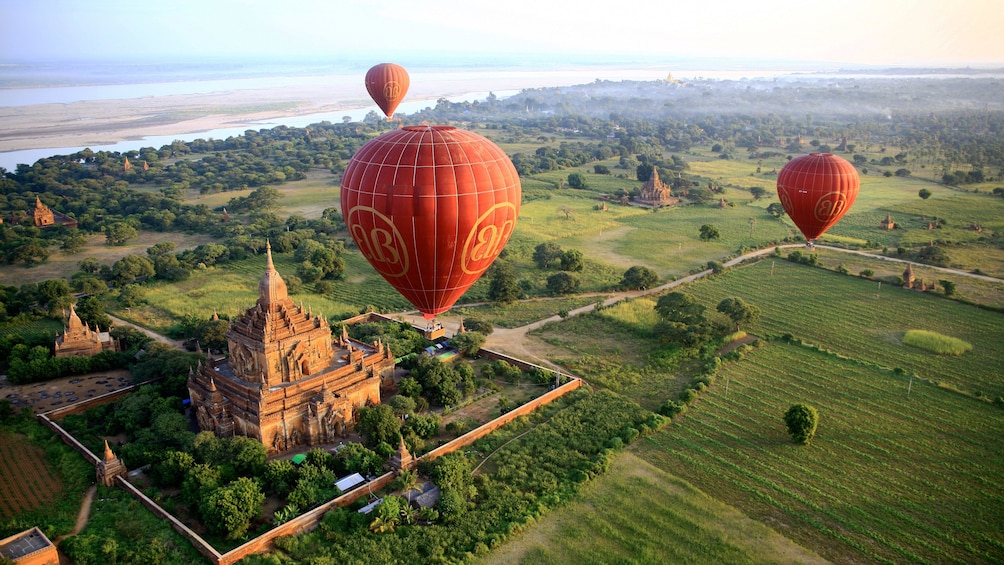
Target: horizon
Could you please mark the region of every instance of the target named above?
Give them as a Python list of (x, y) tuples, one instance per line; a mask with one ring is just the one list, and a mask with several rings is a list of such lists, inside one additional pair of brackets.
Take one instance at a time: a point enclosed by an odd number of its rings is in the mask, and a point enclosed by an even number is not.
[(294, 61), (367, 64), (388, 59), (406, 65), (535, 65), (716, 64), (729, 68), (778, 64), (834, 68), (1004, 66), (1004, 37), (995, 30), (1002, 9), (992, 0), (959, 0), (947, 11), (939, 0), (885, 1), (848, 0), (839, 4), (811, 0), (794, 5), (786, 0), (766, 0), (756, 5), (730, 0), (717, 3), (713, 9), (701, 2), (666, 3), (644, 0), (627, 9), (613, 10), (560, 2), (544, 5), (527, 0), (514, 0), (504, 6), (474, 5), (457, 0), (436, 0), (417, 7), (402, 0), (389, 0), (376, 7), (362, 1), (330, 2), (300, 0), (279, 5), (262, 0), (222, 0), (210, 3), (182, 0), (163, 6), (99, 0), (84, 5), (68, 0), (51, 0), (28, 3), (0, 0), (0, 63), (90, 62), (95, 63), (193, 61)]

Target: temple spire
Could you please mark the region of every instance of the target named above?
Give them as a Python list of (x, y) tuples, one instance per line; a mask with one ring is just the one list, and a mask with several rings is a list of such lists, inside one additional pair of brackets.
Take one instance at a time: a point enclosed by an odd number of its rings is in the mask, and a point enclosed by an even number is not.
[(111, 450), (107, 440), (105, 440), (104, 445), (104, 454), (103, 461), (108, 462), (114, 460), (115, 456)]
[(259, 284), (259, 297), (258, 304), (270, 310), (272, 306), (288, 299), (288, 291), (285, 283), (275, 268), (271, 253), (271, 247), (269, 242), (266, 243), (266, 251), (267, 259), (265, 272), (262, 277)]

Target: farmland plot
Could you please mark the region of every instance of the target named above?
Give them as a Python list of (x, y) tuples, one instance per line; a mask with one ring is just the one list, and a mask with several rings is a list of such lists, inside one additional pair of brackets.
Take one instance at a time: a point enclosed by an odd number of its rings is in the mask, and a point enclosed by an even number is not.
[[(1004, 560), (1004, 538), (1000, 526), (1004, 517), (1004, 423), (1000, 409), (930, 385), (901, 376), (799, 346), (774, 342), (750, 354), (745, 360), (725, 368), (717, 384), (679, 422), (631, 448), (641, 457), (777, 529), (780, 533), (834, 561), (844, 563), (986, 563)], [(819, 431), (809, 446), (795, 446), (787, 436), (781, 416), (795, 402), (810, 402), (820, 413)]]
[(62, 483), (51, 474), (43, 450), (30, 444), (23, 436), (7, 432), (0, 432), (0, 521), (51, 503), (63, 489)]

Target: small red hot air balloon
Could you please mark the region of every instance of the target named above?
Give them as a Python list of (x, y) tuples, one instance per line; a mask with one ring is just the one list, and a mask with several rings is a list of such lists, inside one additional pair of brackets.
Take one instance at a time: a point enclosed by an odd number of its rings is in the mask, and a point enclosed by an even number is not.
[(402, 66), (392, 63), (383, 63), (374, 66), (368, 70), (365, 79), (366, 88), (371, 97), (378, 105), (388, 118), (392, 116), (398, 105), (403, 99), (406, 94), (410, 84), (410, 79), (408, 73)]
[(503, 249), (513, 232), (521, 203), (521, 184), (515, 167), (501, 148), (482, 136), (450, 126), (407, 126), (378, 136), (361, 147), (351, 159), (343, 175), (341, 187), (341, 208), (348, 230), (359, 249), (375, 269), (429, 320), (449, 309), (488, 268)]
[(778, 174), (777, 187), (780, 200), (785, 210), (810, 243), (836, 224), (851, 207), (859, 192), (860, 180), (857, 172), (851, 163), (844, 159), (828, 153), (812, 153), (794, 158), (785, 165)]

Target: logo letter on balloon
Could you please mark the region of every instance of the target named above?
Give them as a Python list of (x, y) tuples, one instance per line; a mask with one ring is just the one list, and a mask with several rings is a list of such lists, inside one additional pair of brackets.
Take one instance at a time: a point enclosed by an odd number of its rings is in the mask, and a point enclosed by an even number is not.
[[(515, 218), (518, 213), (512, 203), (507, 202), (497, 204), (480, 216), (467, 237), (463, 248), (461, 265), (465, 273), (472, 274), (481, 274), (501, 252), (511, 235), (514, 228)], [(506, 209), (513, 219), (504, 221), (500, 226), (496, 225), (492, 219), (496, 212)]]
[(378, 272), (387, 277), (400, 277), (408, 271), (408, 256), (407, 247), (400, 233), (389, 218), (372, 208), (364, 206), (356, 206), (349, 211), (347, 222), (351, 234), (362, 253)]
[(835, 217), (839, 217), (843, 215), (846, 204), (846, 199), (840, 192), (832, 192), (822, 196), (817, 202), (814, 211), (815, 218), (821, 222), (826, 222)]

